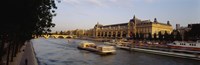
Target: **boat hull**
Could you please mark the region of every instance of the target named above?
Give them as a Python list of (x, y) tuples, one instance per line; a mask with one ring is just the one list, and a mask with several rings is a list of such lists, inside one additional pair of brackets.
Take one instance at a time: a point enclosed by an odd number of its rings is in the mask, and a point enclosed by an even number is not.
[(180, 46), (170, 45), (169, 47), (172, 49), (182, 49), (190, 51), (200, 51), (200, 48), (194, 47), (188, 47)]
[(102, 55), (115, 54), (117, 53), (114, 52), (103, 52), (96, 50), (98, 49), (92, 48), (85, 48), (77, 46), (79, 47), (76, 48), (83, 50), (91, 51), (92, 52)]

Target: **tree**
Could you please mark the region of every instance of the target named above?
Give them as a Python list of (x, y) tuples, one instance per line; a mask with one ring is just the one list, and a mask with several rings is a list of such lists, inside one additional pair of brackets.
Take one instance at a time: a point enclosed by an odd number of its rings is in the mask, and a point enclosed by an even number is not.
[(139, 40), (140, 37), (138, 31), (136, 34), (136, 40)]
[(169, 41), (169, 33), (168, 35), (167, 31), (165, 31), (164, 36), (164, 40)]
[[(53, 15), (54, 17), (55, 15), (55, 9), (57, 9), (54, 0), (16, 0), (11, 1), (13, 2), (7, 1), (6, 0), (2, 3), (9, 5), (10, 6), (3, 6), (2, 9), (2, 13), (6, 13), (7, 14), (2, 14), (3, 17), (6, 17), (2, 19), (3, 24), (1, 24), (0, 29), (1, 29), (0, 34), (1, 38), (0, 40), (1, 44), (0, 53), (0, 65), (1, 63), (3, 54), (6, 54), (7, 56), (7, 61), (6, 65), (8, 65), (9, 60), (11, 60), (12, 61), (14, 56), (16, 56), (16, 54), (22, 46), (23, 45), (25, 41), (32, 39), (32, 35), (36, 35), (39, 36), (42, 34), (51, 32), (51, 30), (50, 29), (56, 25), (52, 22)], [(5, 45), (7, 45), (9, 46), (5, 49), (4, 50)], [(6, 51), (6, 49), (8, 53), (2, 53)]]
[(174, 41), (174, 35), (172, 31), (169, 35), (169, 41)]
[(200, 24), (191, 24), (193, 25), (188, 26), (192, 29), (190, 30), (186, 33), (189, 40), (194, 40), (192, 41), (200, 40), (200, 32), (199, 27), (200, 29)]
[(139, 38), (140, 40), (144, 40), (144, 34), (142, 33), (139, 34), (140, 37)]
[(179, 31), (177, 31), (176, 38), (176, 40), (181, 41), (182, 39), (181, 35)]
[(152, 34), (150, 33), (148, 33), (148, 38), (147, 39), (151, 41), (152, 39)]
[(132, 33), (132, 38), (135, 39), (136, 39), (136, 37), (135, 33)]
[(187, 31), (185, 31), (184, 36), (184, 40), (187, 41), (188, 41), (190, 36), (189, 37), (189, 32)]
[(59, 34), (61, 34), (61, 35), (65, 33), (62, 31), (61, 30)]
[(58, 34), (58, 31), (56, 31), (55, 34)]
[(158, 38), (159, 40), (163, 40), (163, 37), (161, 32), (162, 31), (158, 32)]
[(154, 40), (157, 40), (157, 35), (158, 34), (154, 33)]

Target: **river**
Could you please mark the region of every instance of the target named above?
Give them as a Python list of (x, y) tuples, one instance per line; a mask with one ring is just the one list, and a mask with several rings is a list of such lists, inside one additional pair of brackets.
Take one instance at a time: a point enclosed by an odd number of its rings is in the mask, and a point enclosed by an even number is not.
[[(117, 49), (116, 49), (117, 51), (115, 55), (110, 55), (102, 56), (88, 51), (82, 50), (77, 49), (78, 44), (82, 41), (86, 41), (86, 40), (68, 39), (55, 39), (51, 38), (47, 39), (41, 38), (37, 38), (39, 39), (35, 39), (31, 40), (33, 43), (34, 48), (39, 65), (200, 65), (200, 61), (189, 59), (173, 57), (158, 55), (146, 53), (138, 52), (130, 52), (125, 50)], [(103, 43), (97, 42), (93, 42), (99, 45), (100, 45)], [(94, 41), (89, 41), (92, 42)]]

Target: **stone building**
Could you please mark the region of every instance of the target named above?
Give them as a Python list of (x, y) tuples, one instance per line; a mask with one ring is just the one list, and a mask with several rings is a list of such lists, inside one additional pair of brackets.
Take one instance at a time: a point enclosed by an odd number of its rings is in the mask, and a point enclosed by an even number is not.
[(109, 25), (103, 25), (98, 23), (94, 26), (93, 33), (93, 37), (100, 38), (127, 38), (131, 37), (135, 34), (137, 33), (141, 33), (144, 34), (144, 37), (148, 37), (148, 33), (151, 33), (153, 35), (154, 33), (159, 34), (157, 33), (161, 31), (163, 34), (166, 30), (167, 33), (171, 33), (173, 29), (172, 26), (168, 20), (167, 23), (161, 23), (155, 18), (153, 22), (149, 20), (141, 20), (135, 17), (135, 16), (131, 19), (130, 20), (130, 21), (126, 23), (122, 23)]

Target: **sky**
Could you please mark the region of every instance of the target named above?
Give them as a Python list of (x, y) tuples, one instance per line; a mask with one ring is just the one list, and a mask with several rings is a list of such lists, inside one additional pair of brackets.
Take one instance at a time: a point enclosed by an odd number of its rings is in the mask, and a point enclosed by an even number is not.
[(200, 23), (200, 0), (61, 0), (61, 3), (57, 3), (56, 1), (56, 4), (58, 8), (56, 11), (57, 15), (53, 19), (53, 23), (57, 24), (56, 25), (52, 30), (53, 31), (62, 31), (80, 29), (89, 29), (93, 28), (95, 24), (99, 23), (103, 25), (108, 25), (112, 24), (125, 23), (129, 22), (129, 20), (133, 18), (134, 15), (138, 18), (142, 20), (149, 20), (153, 21), (155, 17), (156, 18), (158, 19), (156, 20), (162, 23), (167, 23), (167, 21), (170, 21), (174, 29), (176, 24), (180, 24), (182, 26), (187, 26), (187, 24), (198, 23)]

